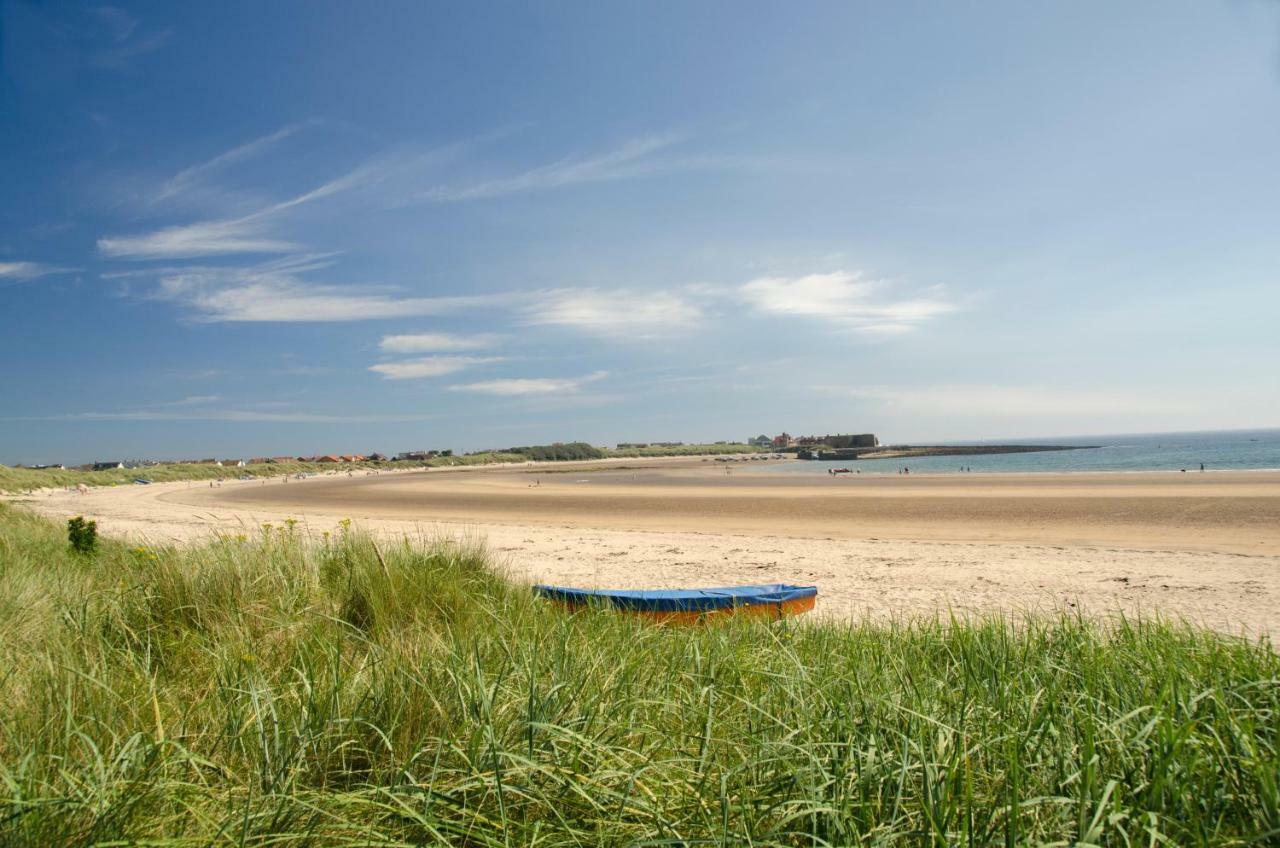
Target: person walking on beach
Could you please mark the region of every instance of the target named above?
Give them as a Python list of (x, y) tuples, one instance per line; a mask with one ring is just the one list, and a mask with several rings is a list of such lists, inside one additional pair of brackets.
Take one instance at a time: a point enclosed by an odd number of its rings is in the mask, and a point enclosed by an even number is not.
[(1200, 473), (1205, 471), (1205, 466), (1203, 462), (1201, 462), (1199, 466)]

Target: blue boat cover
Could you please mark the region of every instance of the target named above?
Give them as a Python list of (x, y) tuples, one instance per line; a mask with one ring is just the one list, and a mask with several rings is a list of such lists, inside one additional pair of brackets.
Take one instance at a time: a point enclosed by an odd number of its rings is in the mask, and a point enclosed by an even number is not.
[(572, 605), (586, 604), (593, 602), (607, 604), (623, 609), (652, 612), (685, 612), (706, 611), (746, 605), (763, 604), (778, 604), (817, 595), (817, 587), (775, 584), (698, 589), (643, 590), (589, 590), (540, 585), (534, 585), (534, 591), (544, 597)]

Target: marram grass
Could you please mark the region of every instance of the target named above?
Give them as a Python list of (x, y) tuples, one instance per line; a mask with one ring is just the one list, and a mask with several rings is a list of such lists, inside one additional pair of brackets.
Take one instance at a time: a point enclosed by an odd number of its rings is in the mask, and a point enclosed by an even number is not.
[(0, 843), (4, 845), (794, 845), (1247, 845), (1280, 840), (1280, 661), (1267, 643), (1252, 644), (1160, 620), (1097, 624), (1075, 618), (835, 624), (736, 620), (704, 628), (662, 628), (602, 611), (567, 616), (505, 580), (478, 548), (423, 541), (380, 542), (348, 529), (313, 543), (280, 526), (186, 550), (105, 542), (92, 558), (69, 553), (63, 527), (0, 506)]
[[(530, 461), (530, 456), (504, 451), (484, 451), (470, 454), (433, 457), (429, 459), (384, 462), (366, 461), (339, 464), (294, 461), (278, 463), (254, 464), (238, 467), (196, 463), (166, 463), (138, 468), (85, 471), (74, 469), (37, 469), (0, 465), (0, 493), (23, 493), (40, 489), (85, 485), (89, 487), (131, 485), (139, 478), (157, 482), (231, 480), (239, 477), (270, 478), (302, 472), (312, 474), (358, 474), (388, 469), (441, 468), (511, 464), (523, 464)], [(599, 450), (600, 458), (707, 456), (715, 454), (761, 454), (763, 450), (742, 444), (674, 446)], [(575, 458), (567, 454), (557, 458), (563, 461)], [(542, 446), (544, 450), (551, 451), (557, 446)]]

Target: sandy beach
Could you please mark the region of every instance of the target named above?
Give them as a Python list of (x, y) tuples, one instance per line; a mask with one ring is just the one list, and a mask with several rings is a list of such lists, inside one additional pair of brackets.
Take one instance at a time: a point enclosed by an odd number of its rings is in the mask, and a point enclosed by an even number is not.
[(234, 481), (215, 488), (195, 482), (94, 490), (85, 495), (50, 490), (16, 500), (56, 519), (79, 513), (98, 519), (103, 532), (157, 542), (183, 542), (219, 532), (250, 533), (292, 517), (317, 534), (347, 517), (377, 533), (484, 540), (518, 579), (607, 587), (666, 587), (786, 581), (819, 585), (819, 615), (848, 617), (1075, 610), (1097, 615), (1157, 613), (1187, 618), (1225, 632), (1259, 634), (1280, 631), (1280, 472), (882, 476), (779, 473), (755, 464), (720, 464), (684, 459), (324, 476), (306, 480)]

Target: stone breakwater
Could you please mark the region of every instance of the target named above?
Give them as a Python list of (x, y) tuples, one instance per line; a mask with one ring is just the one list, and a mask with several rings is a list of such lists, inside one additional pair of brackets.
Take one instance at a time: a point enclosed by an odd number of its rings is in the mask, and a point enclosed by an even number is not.
[(807, 456), (802, 453), (799, 458), (822, 460), (859, 460), (940, 456), (966, 456), (1076, 450), (1097, 449), (1097, 445), (972, 445), (968, 446), (886, 446), (871, 448), (832, 449), (809, 451)]

